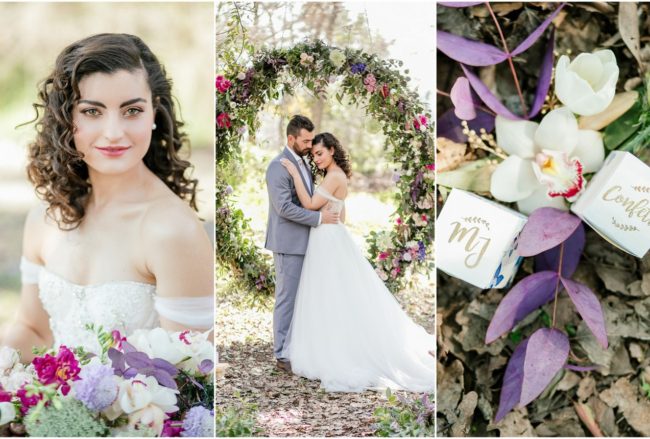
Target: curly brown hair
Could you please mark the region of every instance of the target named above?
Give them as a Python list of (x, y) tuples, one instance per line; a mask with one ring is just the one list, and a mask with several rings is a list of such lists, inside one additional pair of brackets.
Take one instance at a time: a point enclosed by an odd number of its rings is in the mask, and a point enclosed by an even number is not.
[[(348, 154), (338, 140), (333, 134), (326, 132), (323, 133), (320, 133), (315, 136), (312, 142), (312, 146), (322, 143), (328, 149), (334, 149), (333, 158), (335, 162), (342, 170), (349, 179), (352, 176), (350, 160)], [(323, 175), (327, 174), (325, 170), (319, 170), (312, 161), (312, 169), (317, 173)]]
[(197, 180), (186, 177), (184, 172), (192, 166), (189, 162), (180, 158), (177, 151), (186, 143), (189, 149), (189, 141), (181, 129), (184, 124), (177, 118), (175, 106), (171, 93), (171, 80), (167, 78), (165, 70), (156, 57), (141, 39), (133, 35), (104, 33), (87, 37), (68, 46), (57, 57), (54, 70), (39, 86), (38, 101), (32, 105), (36, 112), (36, 140), (29, 145), (27, 173), (39, 196), (49, 204), (47, 211), (61, 229), (73, 229), (79, 226), (85, 214), (91, 187), (87, 165), (83, 160), (83, 154), (76, 149), (73, 137), (74, 128), (72, 114), (74, 105), (80, 98), (79, 83), (86, 76), (98, 72), (109, 74), (122, 70), (133, 72), (141, 69), (146, 72), (148, 85), (152, 93), (156, 130), (152, 132), (151, 144), (143, 160), (146, 166), (166, 184), (179, 197), (188, 201), (191, 207), (196, 210), (196, 190)]

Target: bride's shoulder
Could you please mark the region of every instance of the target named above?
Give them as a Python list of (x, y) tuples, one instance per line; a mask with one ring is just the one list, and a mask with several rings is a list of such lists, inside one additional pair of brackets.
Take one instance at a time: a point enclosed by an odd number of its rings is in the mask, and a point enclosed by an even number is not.
[(153, 201), (147, 206), (141, 221), (140, 228), (141, 235), (147, 240), (151, 242), (160, 244), (183, 245), (204, 240), (208, 237), (205, 230), (196, 212), (190, 208), (188, 204), (176, 196), (163, 197)]
[(55, 221), (48, 213), (48, 205), (42, 201), (30, 208), (25, 221), (23, 237), (23, 256), (29, 260), (36, 263), (42, 263), (41, 253), (42, 243), (49, 228), (56, 227)]

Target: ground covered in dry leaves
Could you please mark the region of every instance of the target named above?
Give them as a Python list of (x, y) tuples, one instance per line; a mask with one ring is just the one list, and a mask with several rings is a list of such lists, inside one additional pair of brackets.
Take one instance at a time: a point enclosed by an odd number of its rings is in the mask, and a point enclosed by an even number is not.
[[(256, 424), (259, 436), (372, 436), (375, 432), (373, 413), (376, 408), (383, 406), (387, 396), (380, 392), (367, 391), (362, 393), (328, 393), (319, 389), (319, 382), (312, 381), (279, 371), (275, 367), (272, 346), (272, 308), (251, 309), (234, 303), (232, 298), (221, 297), (217, 309), (217, 347), (220, 363), (227, 363), (222, 376), (217, 379), (217, 404), (224, 406), (238, 406), (245, 402), (257, 404)], [(429, 332), (433, 332), (433, 294), (432, 282), (428, 282), (426, 288), (417, 288), (409, 294), (398, 294), (398, 300), (410, 315)]]
[[(572, 353), (571, 364), (598, 365), (598, 370), (590, 372), (576, 372), (564, 370), (539, 398), (524, 409), (515, 409), (496, 425), (492, 421), (497, 410), (505, 367), (518, 341), (513, 335), (486, 346), (484, 342), (485, 332), (497, 306), (507, 290), (482, 291), (444, 275), (439, 278), (438, 299), (438, 355), (437, 422), (439, 436), (588, 436), (601, 433), (607, 436), (650, 436), (650, 385), (650, 358), (648, 354), (650, 347), (650, 253), (643, 259), (636, 258), (616, 249), (592, 231), (588, 231), (586, 248), (574, 279), (590, 286), (600, 299), (605, 314), (609, 343), (607, 351), (601, 348), (579, 317), (566, 294), (561, 294), (562, 299), (558, 304), (558, 327), (569, 330)], [(537, 327), (544, 325), (545, 315), (552, 313), (552, 303), (522, 322), (518, 336), (528, 337)], [(518, 279), (533, 271), (531, 261), (527, 261), (518, 274)]]

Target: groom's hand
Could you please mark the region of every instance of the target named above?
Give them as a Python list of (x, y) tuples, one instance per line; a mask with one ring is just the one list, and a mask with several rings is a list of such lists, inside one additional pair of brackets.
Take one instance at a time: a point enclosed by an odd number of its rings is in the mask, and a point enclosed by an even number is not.
[(321, 224), (335, 224), (339, 223), (340, 215), (340, 213), (330, 212), (332, 211), (323, 210), (322, 212), (321, 210), (322, 220)]

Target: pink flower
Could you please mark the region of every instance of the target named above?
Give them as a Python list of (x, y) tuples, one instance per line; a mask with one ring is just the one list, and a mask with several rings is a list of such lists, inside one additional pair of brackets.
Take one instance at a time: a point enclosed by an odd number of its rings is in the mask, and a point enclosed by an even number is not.
[(385, 99), (386, 98), (390, 95), (390, 89), (387, 84), (383, 84), (380, 90), (380, 92), (381, 96)]
[(24, 415), (28, 412), (30, 408), (38, 404), (38, 402), (42, 399), (42, 395), (38, 394), (33, 395), (28, 397), (25, 389), (26, 383), (16, 392), (16, 394), (20, 400), (21, 404), (21, 408), (20, 409), (22, 414)]
[(421, 220), (425, 222), (428, 222), (428, 218), (426, 214), (422, 214), (421, 216)]
[(185, 344), (185, 345), (189, 345), (191, 344), (191, 340), (190, 342), (187, 337), (190, 332), (189, 330), (185, 330), (179, 334), (179, 340)]
[(378, 259), (381, 261), (385, 260), (389, 257), (389, 253), (387, 252), (380, 252), (378, 256)]
[(78, 376), (80, 371), (79, 364), (73, 353), (66, 346), (62, 345), (59, 350), (56, 357), (47, 354), (43, 357), (37, 357), (33, 360), (33, 364), (37, 373), (39, 380), (44, 384), (59, 383), (63, 396), (67, 395), (70, 390), (70, 386), (69, 381), (75, 381), (80, 379)]
[(123, 337), (119, 331), (114, 329), (111, 333), (113, 340), (113, 345), (116, 349), (121, 350), (122, 348), (122, 342), (127, 341), (126, 337)]
[(413, 123), (416, 130), (424, 131), (426, 129), (428, 122), (427, 117), (424, 115), (419, 115), (414, 118)]
[(220, 75), (216, 77), (215, 86), (220, 93), (224, 93), (231, 87), (232, 83), (223, 76)]
[(376, 79), (373, 74), (368, 74), (364, 79), (363, 83), (366, 89), (369, 93), (373, 93), (376, 89)]
[(4, 390), (0, 384), (0, 402), (10, 402), (12, 398), (12, 394), (11, 393)]
[(164, 420), (163, 429), (160, 437), (180, 437), (183, 430), (181, 421), (176, 421), (169, 419), (165, 421)]
[(396, 220), (396, 224), (398, 225), (402, 225), (403, 223), (402, 219), (399, 216)]
[(231, 126), (231, 121), (229, 115), (226, 113), (220, 113), (217, 117), (217, 123), (218, 127), (223, 128), (230, 128)]
[(431, 171), (435, 171), (435, 164), (429, 164), (425, 166), (427, 170)]

